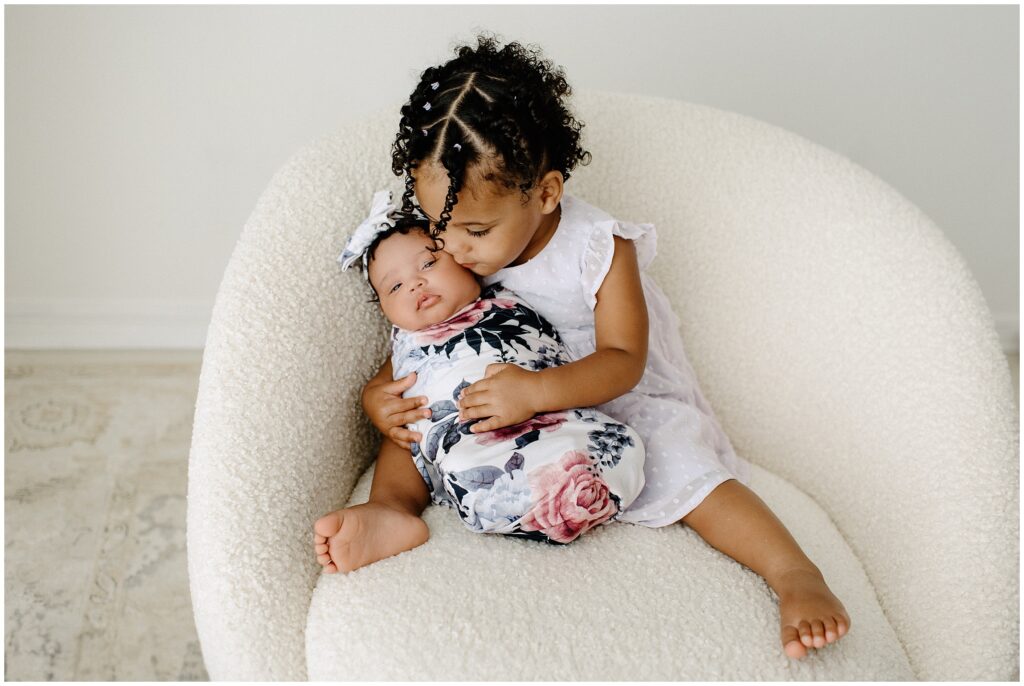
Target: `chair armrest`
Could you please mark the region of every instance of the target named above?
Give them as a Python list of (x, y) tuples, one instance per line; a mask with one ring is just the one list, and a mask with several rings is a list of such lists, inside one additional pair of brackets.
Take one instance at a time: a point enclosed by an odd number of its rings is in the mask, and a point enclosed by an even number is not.
[(366, 126), (347, 129), (298, 153), (272, 180), (247, 223), (226, 270), (213, 310), (200, 378), (189, 467), (187, 536), (189, 577), (197, 628), (208, 672), (216, 680), (306, 680), (304, 633), (311, 593), (321, 569), (312, 550), (313, 522), (327, 512), (343, 506), (360, 475), (374, 458), (378, 437), (362, 413), (359, 397), (363, 385), (387, 355), (388, 331), (360, 275), (341, 273), (337, 260), (349, 231), (365, 214), (373, 190), (389, 182), (387, 161), (370, 149), (370, 140), (386, 140), (383, 118), (376, 136), (367, 136)]
[[(580, 177), (597, 198), (606, 190), (625, 200), (606, 208), (618, 217), (655, 222), (659, 230), (659, 255), (651, 269), (678, 311), (687, 351), (708, 398), (739, 453), (804, 489), (829, 513), (862, 562), (921, 679), (1013, 679), (1018, 667), (1018, 423), (1009, 371), (982, 293), (957, 251), (925, 215), (886, 184), (843, 157), (779, 128), (741, 116), (691, 104), (664, 102), (631, 107), (628, 120), (600, 125), (610, 138), (591, 141), (606, 154), (605, 165), (645, 173), (619, 175), (614, 183)], [(613, 108), (610, 97), (584, 100), (596, 112)], [(644, 203), (651, 196), (665, 198), (663, 203)]]

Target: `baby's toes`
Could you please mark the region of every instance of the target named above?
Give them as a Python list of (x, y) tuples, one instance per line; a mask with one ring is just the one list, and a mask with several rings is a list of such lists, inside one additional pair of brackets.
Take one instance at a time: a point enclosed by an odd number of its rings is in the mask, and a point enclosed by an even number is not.
[(815, 619), (811, 623), (811, 629), (814, 648), (822, 648), (826, 643), (823, 621)]
[(841, 616), (836, 617), (837, 629), (839, 637), (843, 636), (847, 633), (849, 629), (850, 623), (848, 619)]
[(328, 545), (325, 543), (319, 543), (315, 545), (315, 553), (322, 554), (327, 553), (328, 549)]
[(327, 564), (332, 562), (332, 558), (326, 553), (322, 553), (317, 556), (317, 560), (319, 564), (326, 566)]
[(802, 645), (797, 627), (790, 625), (783, 627), (781, 637), (785, 653), (792, 658), (801, 658), (807, 655), (807, 649)]

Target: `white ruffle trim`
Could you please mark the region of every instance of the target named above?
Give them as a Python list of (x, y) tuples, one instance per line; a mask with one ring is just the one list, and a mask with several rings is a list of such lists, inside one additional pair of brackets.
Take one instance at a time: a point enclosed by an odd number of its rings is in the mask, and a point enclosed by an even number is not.
[(657, 236), (654, 224), (633, 224), (612, 220), (596, 222), (583, 255), (582, 277), (584, 296), (587, 304), (592, 311), (596, 305), (596, 295), (609, 271), (614, 253), (614, 235), (634, 241), (639, 268), (644, 271), (656, 256)]

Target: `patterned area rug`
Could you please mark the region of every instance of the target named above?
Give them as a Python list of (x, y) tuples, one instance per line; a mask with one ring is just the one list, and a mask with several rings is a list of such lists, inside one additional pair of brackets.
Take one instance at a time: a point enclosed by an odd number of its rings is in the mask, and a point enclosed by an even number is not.
[(172, 353), (8, 352), (5, 357), (5, 535), (5, 680), (60, 681), (88, 680), (177, 681), (207, 680), (194, 625), (187, 578), (185, 535), (187, 463), (201, 352)]

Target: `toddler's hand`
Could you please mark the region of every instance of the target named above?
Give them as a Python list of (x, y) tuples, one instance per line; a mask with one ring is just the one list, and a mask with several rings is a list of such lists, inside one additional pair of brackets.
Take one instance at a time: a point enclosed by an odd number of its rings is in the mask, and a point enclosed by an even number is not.
[(531, 418), (536, 414), (535, 403), (539, 393), (539, 375), (512, 364), (491, 364), (486, 369), (485, 378), (467, 387), (462, 391), (458, 404), (460, 411), (459, 420), (487, 418), (473, 425), (470, 429), (474, 434), (490, 431), (520, 423)]
[(410, 449), (412, 443), (422, 440), (422, 434), (407, 429), (406, 425), (431, 416), (431, 410), (422, 407), (429, 401), (426, 396), (403, 398), (401, 394), (415, 383), (416, 375), (412, 373), (405, 377), (393, 381), (370, 383), (365, 387), (362, 396), (362, 402), (364, 410), (375, 427), (383, 434), (405, 449)]

